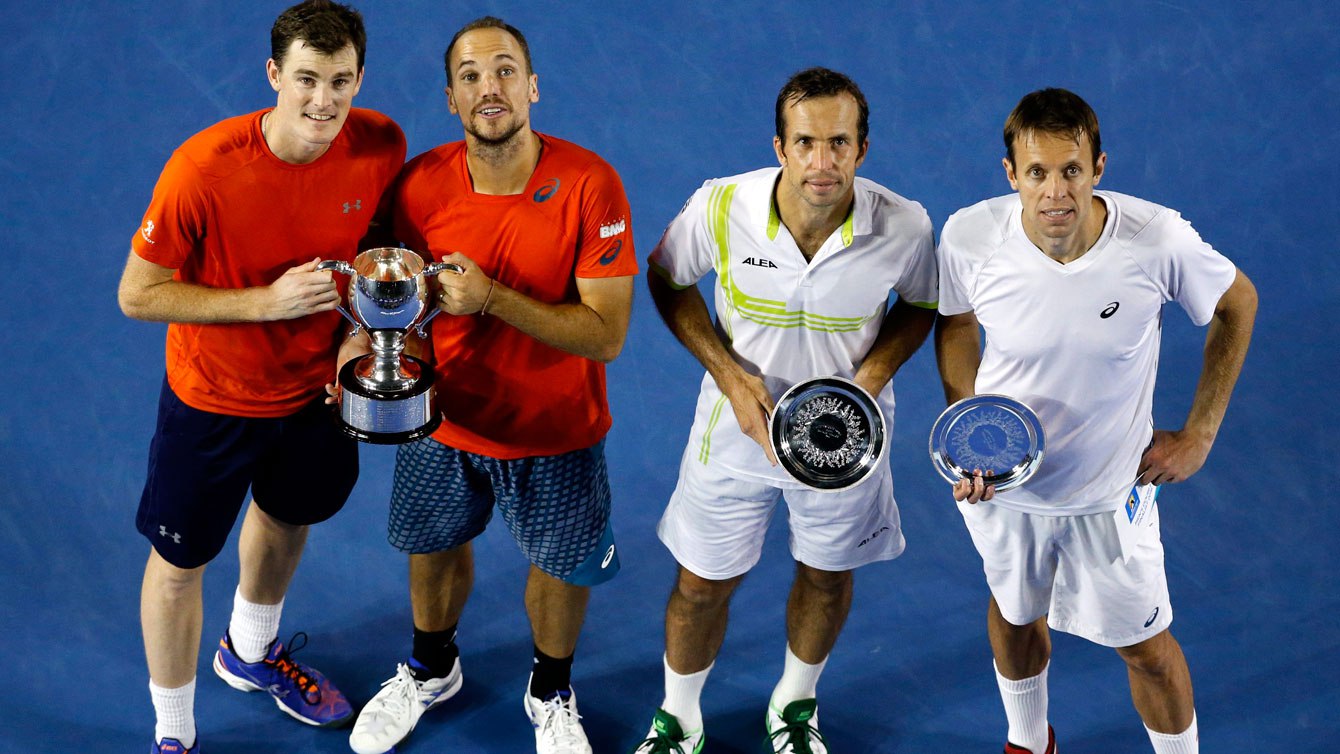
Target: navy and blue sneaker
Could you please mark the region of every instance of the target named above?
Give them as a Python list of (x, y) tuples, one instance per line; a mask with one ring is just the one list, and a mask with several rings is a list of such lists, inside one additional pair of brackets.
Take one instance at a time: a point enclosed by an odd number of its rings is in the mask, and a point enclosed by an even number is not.
[(213, 667), (217, 675), (232, 687), (242, 691), (264, 691), (270, 694), (279, 708), (294, 718), (309, 725), (324, 727), (337, 727), (350, 721), (354, 715), (351, 706), (342, 693), (318, 671), (296, 662), (291, 655), (306, 645), (307, 635), (299, 631), (290, 641), (291, 649), (287, 649), (276, 639), (270, 646), (265, 657), (256, 663), (242, 662), (233, 651), (229, 635), (225, 632), (213, 662)]
[(165, 738), (154, 743), (150, 750), (150, 754), (199, 754), (200, 748), (198, 737), (194, 745), (189, 748), (185, 747), (179, 740), (172, 738)]

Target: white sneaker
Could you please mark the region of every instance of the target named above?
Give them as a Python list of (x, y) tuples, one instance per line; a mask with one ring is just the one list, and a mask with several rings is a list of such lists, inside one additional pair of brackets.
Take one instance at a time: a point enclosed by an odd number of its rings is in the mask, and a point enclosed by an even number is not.
[(792, 701), (779, 711), (769, 704), (766, 720), (766, 727), (772, 751), (776, 754), (829, 754), (826, 742), (818, 729), (817, 704), (815, 698)]
[(528, 688), (523, 698), (526, 712), (535, 730), (537, 754), (592, 754), (592, 750), (581, 724), (574, 696), (570, 688), (567, 694), (559, 693), (548, 699), (541, 700), (531, 695)]
[(633, 750), (633, 754), (701, 754), (706, 739), (702, 728), (692, 733), (685, 733), (678, 719), (663, 709), (657, 709), (646, 738)]
[(398, 665), (396, 675), (384, 682), (380, 691), (365, 704), (355, 723), (350, 736), (350, 747), (359, 754), (381, 754), (390, 751), (410, 734), (424, 712), (454, 696), (462, 688), (463, 678), (459, 657), (446, 677), (419, 681), (415, 679), (408, 665), (404, 663)]

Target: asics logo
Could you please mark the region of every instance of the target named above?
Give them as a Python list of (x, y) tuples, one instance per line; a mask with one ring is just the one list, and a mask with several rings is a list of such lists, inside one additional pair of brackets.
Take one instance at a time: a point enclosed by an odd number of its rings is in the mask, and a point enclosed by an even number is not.
[(1100, 313), (1099, 318), (1106, 319), (1114, 315), (1120, 306), (1119, 302), (1114, 301), (1107, 305)]
[(155, 229), (155, 223), (152, 221), (146, 221), (145, 226), (141, 229), (140, 233), (145, 240), (149, 243), (152, 244), (156, 243), (151, 236)]
[(623, 243), (622, 239), (616, 239), (613, 246), (598, 258), (599, 265), (607, 266), (616, 260), (621, 250)]
[(546, 201), (554, 195), (558, 189), (561, 183), (558, 178), (550, 178), (533, 194), (533, 200), (538, 203), (542, 203)]
[(608, 567), (614, 557), (615, 551), (615, 545), (611, 544), (607, 550), (601, 562), (601, 568), (604, 569)]
[(1143, 625), (1146, 629), (1153, 624), (1159, 613), (1159, 607), (1155, 607), (1153, 611)]

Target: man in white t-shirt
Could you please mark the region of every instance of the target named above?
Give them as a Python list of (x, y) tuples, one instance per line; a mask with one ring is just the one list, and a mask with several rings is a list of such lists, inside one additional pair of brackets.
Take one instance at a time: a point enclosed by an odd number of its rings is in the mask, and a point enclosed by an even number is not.
[[(704, 743), (700, 694), (724, 638), (730, 595), (759, 558), (765, 531), (779, 499), (786, 498), (796, 572), (785, 614), (788, 640), (782, 676), (770, 699), (765, 727), (773, 752), (827, 752), (817, 726), (816, 683), (850, 608), (853, 568), (900, 555), (904, 545), (887, 462), (863, 482), (837, 493), (821, 493), (796, 482), (777, 466), (768, 442), (768, 419), (775, 402), (791, 385), (817, 376), (850, 378), (876, 398), (890, 431), (893, 425), (892, 376), (925, 340), (935, 317), (937, 277), (930, 220), (921, 206), (855, 174), (868, 149), (868, 105), (856, 84), (840, 73), (815, 67), (795, 74), (777, 96), (774, 146), (780, 166), (708, 182), (691, 197), (649, 258), (651, 295), (668, 327), (706, 368), (677, 486), (657, 530), (681, 567), (666, 609), (665, 698), (637, 752), (699, 752)], [(695, 283), (715, 270), (715, 325)]]
[[(1050, 655), (1049, 627), (1115, 648), (1128, 667), (1132, 696), (1156, 753), (1199, 751), (1190, 674), (1180, 647), (1168, 630), (1172, 620), (1155, 499), (1159, 485), (1182, 481), (1200, 469), (1210, 451), (1246, 354), (1256, 310), (1256, 293), (1249, 279), (1209, 245), (1175, 211), (1122, 194), (1095, 191), (1105, 166), (1096, 115), (1080, 97), (1062, 89), (1045, 89), (1025, 96), (1006, 121), (1004, 169), (1015, 194), (989, 199), (955, 213), (944, 226), (939, 251), (941, 286), (936, 346), (948, 402), (994, 392), (1017, 398), (1037, 411), (1047, 436), (1046, 459), (1026, 485), (1001, 493), (983, 482), (981, 470), (952, 488), (984, 567), (992, 595), (988, 613), (988, 631), (1008, 724), (1007, 754), (1054, 752), (1057, 744), (1047, 720), (1046, 673)], [(1152, 398), (1158, 362), (1162, 305), (1175, 300), (1197, 325), (1209, 325), (1202, 373), (1186, 423), (1176, 432), (1152, 428)], [(1143, 518), (1130, 519), (1146, 500)]]

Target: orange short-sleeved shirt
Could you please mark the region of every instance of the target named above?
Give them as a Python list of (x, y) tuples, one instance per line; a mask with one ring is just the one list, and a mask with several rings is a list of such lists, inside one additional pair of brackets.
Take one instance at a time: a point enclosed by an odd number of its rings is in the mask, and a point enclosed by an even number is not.
[[(241, 288), (268, 285), (289, 269), (318, 257), (351, 261), (403, 163), (407, 144), (397, 124), (378, 112), (354, 108), (328, 151), (311, 164), (292, 165), (272, 155), (261, 132), (262, 111), (225, 120), (189, 138), (170, 158), (161, 175), (142, 224), (132, 239), (132, 251), (147, 261), (176, 270), (177, 280), (218, 288)], [(170, 323), (167, 336), (166, 361), (168, 382), (181, 401), (200, 410), (237, 416), (272, 417), (289, 415), (313, 399), (333, 379), (341, 316), (336, 312), (326, 312), (279, 322), (207, 324)]]
[[(464, 141), (444, 145), (418, 156), (407, 165), (395, 196), (395, 232), (403, 244), (437, 261), (455, 251), (469, 256), (489, 277), (542, 303), (577, 302), (576, 278), (623, 277), (637, 274), (628, 201), (617, 173), (600, 156), (569, 142), (540, 134), (544, 149), (528, 185), (520, 195), (499, 196), (476, 194), (468, 171)], [(604, 364), (551, 347), (491, 316), (454, 316), (442, 314), (431, 325), (436, 373), (436, 401), (445, 418), (434, 438), (454, 448), (502, 459), (557, 454), (591, 446), (605, 437), (611, 423), (606, 397)]]

